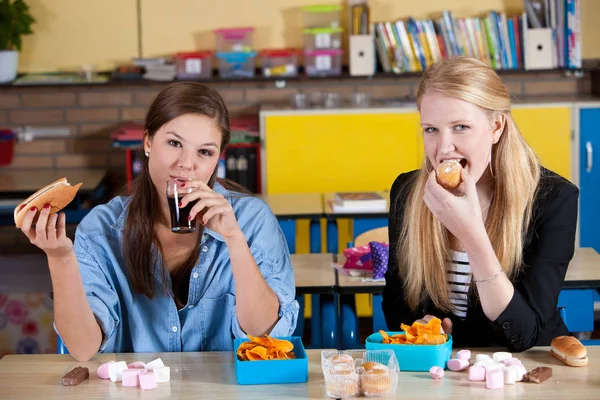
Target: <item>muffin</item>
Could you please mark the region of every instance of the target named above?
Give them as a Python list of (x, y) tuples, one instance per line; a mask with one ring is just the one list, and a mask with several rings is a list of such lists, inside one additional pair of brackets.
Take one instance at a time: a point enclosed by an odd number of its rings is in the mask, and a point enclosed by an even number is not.
[(343, 364), (347, 365), (352, 368), (356, 367), (355, 366), (354, 360), (350, 355), (346, 354), (337, 354), (333, 356), (329, 358), (329, 360), (331, 364)]
[(328, 396), (335, 398), (344, 398), (357, 396), (359, 393), (359, 378), (354, 368), (349, 366), (346, 362), (340, 362), (342, 363), (332, 364), (332, 365), (326, 377), (326, 389)]
[(392, 383), (391, 371), (388, 367), (382, 364), (374, 362), (367, 362), (362, 365), (364, 371), (360, 377), (361, 392), (367, 397), (374, 396), (378, 396), (386, 394), (390, 391)]

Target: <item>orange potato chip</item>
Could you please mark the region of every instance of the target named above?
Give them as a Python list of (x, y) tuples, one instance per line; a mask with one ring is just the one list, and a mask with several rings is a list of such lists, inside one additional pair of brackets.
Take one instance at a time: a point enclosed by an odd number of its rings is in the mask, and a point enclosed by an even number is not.
[(292, 351), (294, 347), (292, 343), (289, 341), (285, 340), (273, 339), (273, 347), (286, 353)]
[(237, 357), (241, 361), (272, 360), (277, 360), (295, 358), (293, 351), (294, 347), (290, 341), (273, 338), (268, 335), (264, 337), (255, 337), (248, 335), (249, 341), (241, 343), (236, 352)]
[(236, 353), (238, 357), (241, 361), (244, 361), (248, 359), (245, 356), (245, 351), (253, 348), (257, 345), (256, 344), (251, 342), (242, 342), (238, 348)]
[(438, 335), (430, 335), (428, 339), (428, 343), (426, 344), (442, 344), (446, 343), (447, 339), (446, 335), (442, 334)]
[(417, 336), (419, 336), (427, 333), (431, 335), (439, 335), (441, 332), (441, 325), (442, 321), (438, 318), (433, 318), (426, 324), (428, 325), (417, 324), (416, 328)]
[(382, 337), (382, 343), (388, 343), (390, 342), (390, 338), (388, 334), (384, 331), (383, 330), (379, 330), (379, 332)]
[(257, 346), (247, 351), (246, 352), (246, 353), (249, 359), (260, 360), (260, 359), (264, 360), (268, 360), (269, 358), (266, 348), (261, 346)]
[(426, 324), (422, 324), (416, 321), (410, 326), (409, 325), (401, 324), (401, 329), (406, 333), (400, 334), (396, 334), (390, 337), (387, 332), (381, 330), (378, 332), (382, 335), (382, 344), (430, 344), (434, 345), (447, 343), (447, 335), (441, 333), (441, 320), (438, 318), (433, 318)]

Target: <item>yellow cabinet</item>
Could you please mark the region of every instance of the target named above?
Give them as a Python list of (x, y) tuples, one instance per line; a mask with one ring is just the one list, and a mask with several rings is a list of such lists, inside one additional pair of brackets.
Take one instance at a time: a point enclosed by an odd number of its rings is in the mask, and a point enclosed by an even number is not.
[(389, 190), (395, 178), (402, 172), (419, 168), (423, 152), (420, 138), (419, 117), (416, 110), (373, 110), (302, 112), (263, 114), (263, 140), (265, 151), (265, 161), (263, 174), (266, 194), (372, 190), (373, 191)]
[(516, 124), (526, 140), (536, 153), (542, 165), (568, 179), (571, 179), (571, 124), (570, 119), (571, 107), (564, 105), (558, 106), (546, 105), (528, 105), (513, 108), (513, 116)]

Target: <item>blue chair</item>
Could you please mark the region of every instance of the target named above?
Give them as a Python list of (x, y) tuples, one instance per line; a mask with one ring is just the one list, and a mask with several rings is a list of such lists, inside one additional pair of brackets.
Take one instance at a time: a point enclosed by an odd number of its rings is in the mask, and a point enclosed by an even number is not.
[[(341, 297), (341, 302), (340, 309), (342, 324), (341, 331), (341, 344), (343, 349), (365, 348), (363, 342), (361, 344), (359, 327), (354, 295), (346, 295)], [(381, 242), (387, 242), (389, 235), (387, 226), (381, 226), (382, 221), (369, 221), (370, 224), (375, 224), (376, 228), (364, 230), (355, 222), (354, 233), (359, 233), (356, 237), (354, 243), (348, 243), (348, 247), (366, 245), (372, 241)], [(387, 330), (387, 328), (381, 307), (382, 298), (380, 294), (372, 294), (372, 311), (373, 331), (383, 330)]]
[(69, 354), (68, 350), (60, 337), (61, 336), (57, 336), (57, 354)]

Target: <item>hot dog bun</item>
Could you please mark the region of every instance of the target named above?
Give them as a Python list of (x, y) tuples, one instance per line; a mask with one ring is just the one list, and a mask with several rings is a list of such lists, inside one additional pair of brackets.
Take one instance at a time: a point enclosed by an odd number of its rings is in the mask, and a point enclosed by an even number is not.
[(439, 164), (436, 170), (436, 174), (437, 182), (443, 187), (447, 189), (455, 189), (459, 186), (462, 181), (461, 173), (462, 169), (462, 166), (458, 160), (446, 160)]
[[(42, 209), (45, 204), (51, 204), (51, 209), (50, 213), (55, 213), (61, 210), (69, 204), (74, 198), (82, 183), (72, 186), (68, 183), (66, 178), (62, 178), (40, 189), (16, 207), (14, 211), (14, 219), (16, 227), (20, 228), (27, 212), (33, 207), (36, 207), (38, 211)], [(34, 219), (34, 224), (37, 219), (38, 215)]]
[(588, 364), (587, 351), (585, 347), (577, 338), (570, 336), (559, 336), (552, 340), (551, 345), (551, 354), (558, 359), (567, 365), (577, 367), (585, 366)]

